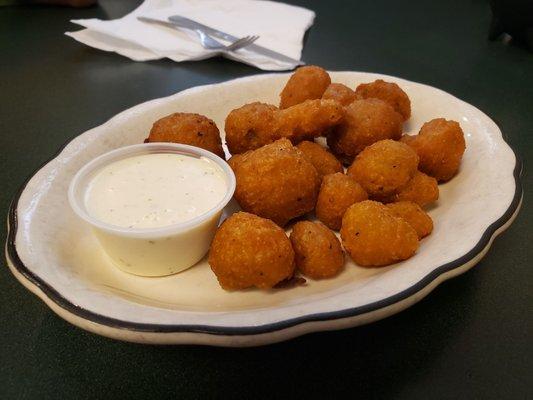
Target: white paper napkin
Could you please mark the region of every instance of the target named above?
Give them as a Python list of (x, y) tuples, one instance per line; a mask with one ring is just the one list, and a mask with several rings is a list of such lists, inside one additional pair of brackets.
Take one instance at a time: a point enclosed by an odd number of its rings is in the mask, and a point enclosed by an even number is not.
[[(115, 52), (136, 61), (154, 60), (166, 57), (178, 62), (188, 60), (199, 60), (215, 56), (216, 52), (204, 49), (195, 34), (189, 31), (170, 28), (137, 20), (137, 16), (145, 16), (166, 21), (169, 16), (178, 14), (238, 37), (253, 35), (261, 36), (255, 43), (295, 59), (300, 60), (305, 31), (313, 24), (315, 13), (307, 9), (276, 2), (259, 0), (147, 0), (134, 11), (120, 19), (105, 21), (97, 19), (71, 20), (87, 29), (75, 32), (66, 32), (65, 34), (84, 44), (106, 51)], [(266, 70), (282, 70), (293, 69), (295, 65), (263, 56), (245, 49), (224, 56)]]

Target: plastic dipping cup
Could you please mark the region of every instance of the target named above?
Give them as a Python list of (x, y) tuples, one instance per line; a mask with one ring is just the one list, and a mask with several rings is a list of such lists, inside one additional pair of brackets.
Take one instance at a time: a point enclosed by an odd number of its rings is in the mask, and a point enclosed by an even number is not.
[[(80, 169), (71, 181), (68, 193), (69, 202), (74, 212), (83, 220), (90, 225), (101, 245), (117, 267), (126, 272), (143, 276), (163, 276), (177, 273), (194, 265), (207, 253), (221, 217), (223, 209), (232, 198), (236, 185), (234, 173), (226, 162), (214, 154), (203, 149), (187, 145), (168, 143), (148, 143), (124, 147), (104, 154), (94, 159)], [(110, 224), (96, 218), (87, 211), (86, 195), (90, 182), (103, 167), (123, 159), (146, 154), (178, 154), (211, 160), (223, 171), (227, 190), (220, 202), (206, 212), (187, 221), (159, 227), (141, 228), (129, 228)]]

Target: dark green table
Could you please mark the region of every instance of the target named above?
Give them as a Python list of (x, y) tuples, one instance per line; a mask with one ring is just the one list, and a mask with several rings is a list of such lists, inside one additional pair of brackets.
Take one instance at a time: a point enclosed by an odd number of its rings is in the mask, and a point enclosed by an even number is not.
[[(356, 395), (361, 398), (503, 398), (524, 399), (533, 397), (533, 274), (531, 243), (532, 190), (527, 169), (533, 152), (533, 55), (520, 48), (486, 40), (490, 14), (486, 1), (318, 1), (299, 2), (317, 11), (316, 23), (309, 32), (303, 58), (332, 70), (358, 70), (385, 73), (439, 87), (480, 108), (499, 124), (507, 139), (525, 162), (523, 208), (510, 230), (497, 238), (487, 256), (470, 272), (445, 283), (418, 304), (400, 314), (368, 326), (337, 332), (312, 334), (281, 344), (249, 349), (232, 349), (182, 346), (168, 347), (145, 346), (118, 342), (87, 333), (63, 321), (12, 277), (7, 268), (0, 268), (0, 399), (194, 398), (231, 397), (271, 398), (322, 395)], [(38, 7), (8, 7), (0, 9), (0, 146), (2, 162), (0, 172), (0, 209), (6, 215), (11, 197), (26, 178), (68, 140), (133, 105), (194, 86), (259, 73), (255, 69), (223, 59), (177, 64), (166, 60), (138, 64), (117, 55), (88, 48), (63, 35), (65, 31), (78, 29), (68, 21), (75, 18), (116, 18), (132, 10), (139, 1), (108, 1), (86, 10)]]

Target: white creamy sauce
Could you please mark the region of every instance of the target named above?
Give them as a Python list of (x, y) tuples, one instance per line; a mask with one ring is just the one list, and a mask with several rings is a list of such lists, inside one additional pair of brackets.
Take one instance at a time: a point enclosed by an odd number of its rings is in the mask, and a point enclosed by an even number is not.
[(154, 153), (136, 156), (114, 162), (100, 169), (91, 180), (85, 196), (85, 202), (88, 213), (103, 222), (117, 226), (134, 229), (162, 227), (191, 220), (215, 207), (223, 198), (228, 190), (224, 173), (221, 168), (209, 159), (177, 154)]

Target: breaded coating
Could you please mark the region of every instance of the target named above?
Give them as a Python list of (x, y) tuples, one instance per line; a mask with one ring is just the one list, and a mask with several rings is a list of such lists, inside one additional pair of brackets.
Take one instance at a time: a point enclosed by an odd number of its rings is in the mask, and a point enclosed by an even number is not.
[(420, 164), (419, 169), (423, 172), (433, 177), (440, 182), (445, 182), (452, 178), (458, 171), (466, 146), (463, 132), (458, 122), (446, 120), (443, 118), (437, 118), (425, 123), (417, 136), (406, 136), (402, 137), (402, 141), (412, 147), (417, 153), (420, 158)]
[(329, 99), (334, 100), (340, 103), (341, 105), (346, 106), (348, 105), (357, 99), (356, 93), (350, 88), (343, 84), (337, 83), (331, 83), (326, 89), (322, 96), (322, 99)]
[(238, 164), (248, 152), (245, 153), (233, 155), (227, 162), (233, 171), (234, 170), (235, 170)]
[(401, 201), (398, 202), (387, 204), (387, 206), (392, 213), (396, 216), (402, 218), (414, 228), (419, 238), (420, 239), (429, 235), (433, 229), (433, 222), (430, 216), (416, 203), (408, 201)]
[(345, 108), (345, 115), (344, 119), (338, 126), (334, 128), (328, 136), (327, 143), (333, 153), (345, 161), (350, 162), (354, 157), (368, 146), (380, 140), (389, 139), (397, 140), (401, 137), (402, 131), (402, 118), (390, 105), (383, 101), (378, 99), (367, 99), (363, 100), (357, 100), (353, 102)]
[(344, 114), (342, 106), (334, 100), (319, 100), (309, 100), (286, 109), (280, 111), (274, 106), (257, 102), (245, 105), (230, 112), (226, 119), (225, 126), (226, 140), (230, 153), (234, 155), (259, 148), (284, 137), (289, 139), (295, 144), (306, 139), (313, 140), (313, 138), (322, 135), (329, 129), (340, 123)]
[(395, 196), (394, 201), (410, 201), (416, 203), (421, 207), (423, 207), (438, 200), (439, 196), (439, 190), (437, 180), (417, 170), (411, 180), (402, 188), (399, 191)]
[(415, 254), (419, 244), (418, 235), (414, 228), (401, 218), (396, 217), (387, 207), (378, 202), (368, 200), (353, 204), (346, 212), (342, 220), (341, 235), (343, 245), (345, 249), (356, 263), (361, 266), (385, 266), (408, 258)]
[(299, 68), (292, 74), (280, 95), (280, 109), (284, 109), (303, 102), (306, 100), (320, 99), (326, 89), (331, 82), (330, 76), (323, 68), (316, 66), (304, 66)]
[(416, 173), (419, 160), (417, 154), (407, 145), (403, 143), (391, 140), (382, 140), (368, 147), (358, 155), (351, 166), (347, 169), (347, 174), (352, 177), (363, 187), (370, 197), (375, 196), (379, 198), (392, 195), (398, 191), (408, 183)]
[(340, 123), (344, 115), (343, 107), (337, 102), (333, 100), (307, 100), (294, 106), (280, 110), (275, 113), (276, 125), (276, 132), (279, 137), (284, 137), (290, 139), (295, 145), (303, 140), (311, 140), (315, 137), (323, 135), (327, 130)]
[(401, 201), (411, 201), (418, 204), (421, 208), (438, 200), (439, 192), (438, 183), (436, 179), (425, 174), (419, 171), (416, 171), (413, 177), (407, 184), (392, 194), (386, 195), (375, 195), (370, 199), (385, 203), (391, 203)]
[(209, 254), (208, 261), (220, 284), (225, 290), (235, 290), (253, 287), (264, 289), (271, 288), (281, 281), (292, 277), (295, 268), (294, 253), (290, 241), (285, 234), (284, 230), (271, 221), (245, 212), (238, 212), (229, 217), (219, 228), (214, 237)]
[(302, 141), (296, 146), (313, 165), (316, 169), (321, 179), (326, 175), (338, 172), (343, 172), (343, 168), (340, 162), (333, 154), (317, 143), (308, 141)]
[(225, 157), (220, 136), (219, 131), (214, 121), (200, 114), (184, 113), (173, 113), (156, 121), (152, 127), (147, 142), (168, 142), (184, 144), (199, 147), (209, 151), (224, 159)]
[(225, 137), (226, 143), (231, 154), (237, 154), (256, 149), (270, 143), (279, 138), (275, 136), (275, 123), (274, 112), (278, 109), (275, 106), (258, 102), (254, 102), (243, 106), (230, 112), (226, 118), (225, 125)]
[(344, 254), (339, 240), (332, 231), (320, 223), (307, 221), (302, 221), (295, 224), (290, 235), (290, 239), (295, 253), (296, 267), (302, 274), (313, 279), (321, 279), (333, 277), (339, 273), (344, 264)]
[(236, 180), (235, 198), (243, 210), (272, 220), (282, 227), (290, 220), (313, 210), (315, 206), (320, 184), (320, 178), (315, 168), (305, 157), (302, 152), (292, 145), (288, 139), (281, 139), (275, 142), (244, 154), (230, 164), (234, 169)]
[(362, 201), (367, 200), (368, 196), (364, 189), (351, 177), (342, 173), (336, 173), (324, 176), (319, 193), (315, 211), (317, 218), (329, 228), (335, 230), (339, 230), (341, 226), (342, 218), (347, 209), (353, 204)]
[(410, 145), (417, 137), (417, 135), (413, 135), (405, 134), (400, 139), (400, 141), (406, 144)]
[(358, 98), (362, 99), (373, 98), (377, 98), (386, 102), (394, 108), (397, 112), (401, 114), (404, 121), (408, 120), (411, 115), (411, 105), (409, 97), (407, 95), (396, 83), (388, 82), (379, 79), (373, 82), (365, 84), (361, 84), (357, 87), (355, 92)]

